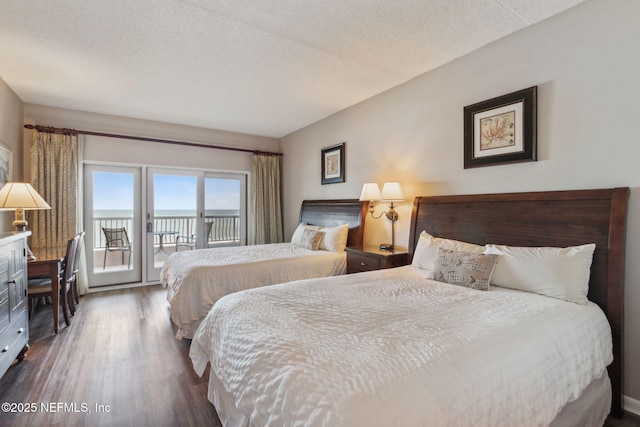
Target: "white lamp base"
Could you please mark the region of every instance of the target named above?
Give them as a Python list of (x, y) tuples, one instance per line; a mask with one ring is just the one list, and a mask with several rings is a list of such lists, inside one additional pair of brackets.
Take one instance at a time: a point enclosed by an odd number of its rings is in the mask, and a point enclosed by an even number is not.
[[(12, 224), (16, 231), (23, 232), (27, 230), (28, 222), (24, 218), (24, 213), (22, 208), (16, 208), (15, 213), (15, 219)], [(33, 261), (37, 260), (36, 256), (33, 253), (27, 244), (26, 250), (27, 252), (27, 261)]]

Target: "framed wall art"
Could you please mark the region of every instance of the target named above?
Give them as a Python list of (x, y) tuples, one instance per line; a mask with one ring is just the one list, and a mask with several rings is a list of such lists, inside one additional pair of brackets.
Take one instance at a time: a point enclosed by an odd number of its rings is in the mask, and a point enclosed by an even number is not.
[(464, 168), (470, 168), (502, 164), (533, 161), (537, 160), (536, 138), (537, 117), (537, 86), (529, 88), (464, 107)]
[(322, 164), (321, 169), (321, 184), (328, 184), (345, 182), (345, 147), (346, 143), (343, 143), (321, 149), (321, 160)]
[(0, 188), (8, 182), (12, 180), (12, 152), (4, 144), (0, 143)]

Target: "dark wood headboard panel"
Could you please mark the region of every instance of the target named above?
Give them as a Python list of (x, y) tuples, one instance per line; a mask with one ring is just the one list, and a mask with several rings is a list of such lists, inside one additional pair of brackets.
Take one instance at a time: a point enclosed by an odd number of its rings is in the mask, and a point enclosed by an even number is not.
[(610, 189), (519, 193), (418, 197), (414, 201), (409, 244), (409, 251), (412, 256), (421, 231), (425, 230), (434, 236), (459, 240), (483, 245), (489, 243), (517, 246), (548, 246), (563, 247), (591, 243), (597, 244), (592, 264), (588, 298), (599, 305), (605, 313), (612, 328), (614, 360), (608, 369), (613, 388), (612, 415), (622, 416), (623, 322), (623, 299), (626, 215), (629, 188)]
[(328, 226), (335, 226), (347, 223), (349, 224), (349, 233), (347, 246), (362, 246), (364, 238), (364, 225), (369, 202), (362, 202), (356, 199), (347, 199), (343, 200), (303, 200), (298, 221), (313, 225)]

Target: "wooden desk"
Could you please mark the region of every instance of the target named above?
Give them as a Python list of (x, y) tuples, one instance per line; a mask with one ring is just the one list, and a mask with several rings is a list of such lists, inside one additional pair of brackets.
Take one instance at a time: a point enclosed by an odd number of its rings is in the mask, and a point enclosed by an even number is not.
[(62, 248), (59, 252), (55, 251), (47, 251), (33, 252), (37, 259), (34, 261), (28, 261), (28, 279), (50, 277), (52, 280), (52, 298), (54, 322), (54, 331), (58, 334), (60, 285), (62, 277), (63, 264), (66, 250)]

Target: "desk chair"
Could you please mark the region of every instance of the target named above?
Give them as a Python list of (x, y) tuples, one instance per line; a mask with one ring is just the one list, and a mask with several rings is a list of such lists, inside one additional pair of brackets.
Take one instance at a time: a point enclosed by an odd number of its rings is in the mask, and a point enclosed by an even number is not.
[[(62, 308), (66, 326), (70, 326), (70, 316), (69, 308), (73, 306), (72, 311), (75, 312), (75, 307), (73, 303), (72, 284), (74, 277), (76, 250), (78, 244), (79, 234), (68, 240), (63, 266), (62, 278), (60, 284), (60, 307), (53, 307), (53, 311)], [(28, 293), (29, 317), (31, 317), (34, 310), (37, 300), (46, 297), (51, 297), (53, 294), (52, 277), (47, 277), (43, 278), (28, 279)]]
[(77, 245), (75, 255), (73, 276), (72, 287), (72, 293), (73, 299), (75, 303), (73, 308), (72, 315), (75, 313), (75, 305), (79, 304), (79, 296), (77, 284), (78, 278), (78, 272), (84, 241), (85, 232), (83, 231), (77, 234)]

